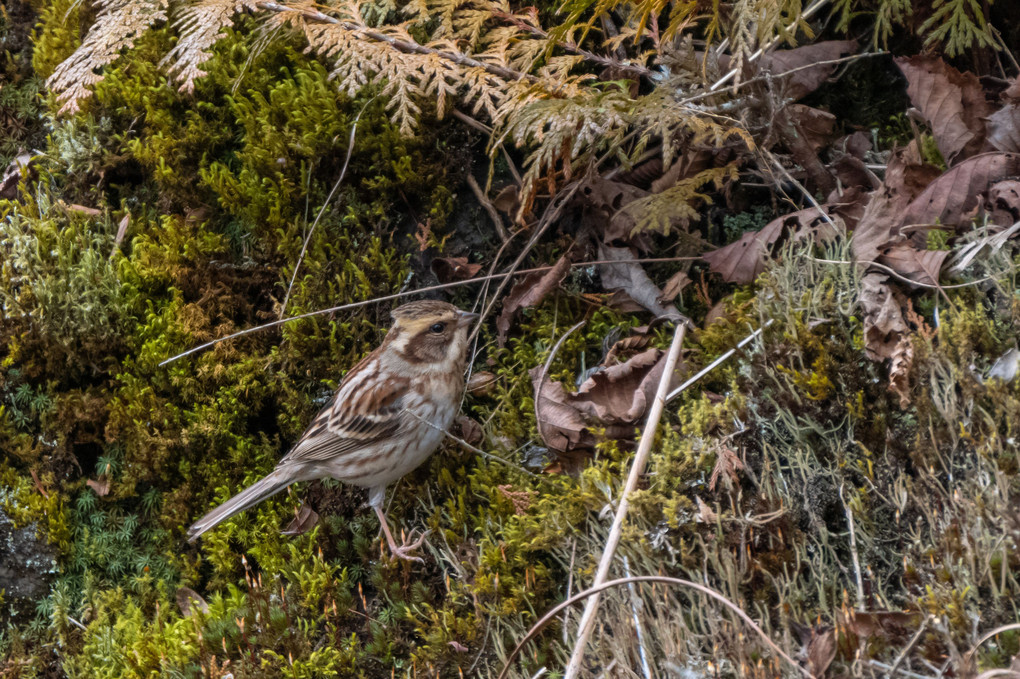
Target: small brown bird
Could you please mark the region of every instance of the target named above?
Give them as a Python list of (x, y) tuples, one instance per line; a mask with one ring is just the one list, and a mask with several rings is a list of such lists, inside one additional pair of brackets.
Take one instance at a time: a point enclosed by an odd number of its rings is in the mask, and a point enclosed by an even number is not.
[(446, 302), (427, 300), (408, 303), (391, 312), (394, 322), (381, 345), (348, 372), (330, 403), (320, 412), (289, 453), (281, 459), (273, 472), (210, 512), (188, 529), (189, 542), (194, 540), (223, 521), (277, 493), (293, 483), (328, 477), (370, 489), (368, 503), (377, 514), (392, 555), (412, 560), (411, 552), (419, 547), (425, 535), (414, 542), (396, 545), (382, 509), (386, 486), (418, 467), (435, 451), (459, 409), (463, 392), (469, 326), (479, 315), (465, 312)]

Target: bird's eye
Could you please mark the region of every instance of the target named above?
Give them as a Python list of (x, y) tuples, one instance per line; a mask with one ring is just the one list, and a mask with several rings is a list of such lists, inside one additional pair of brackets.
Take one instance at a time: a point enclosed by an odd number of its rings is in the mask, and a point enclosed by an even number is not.
[(430, 328), (431, 333), (441, 334), (445, 329), (445, 323), (434, 323)]

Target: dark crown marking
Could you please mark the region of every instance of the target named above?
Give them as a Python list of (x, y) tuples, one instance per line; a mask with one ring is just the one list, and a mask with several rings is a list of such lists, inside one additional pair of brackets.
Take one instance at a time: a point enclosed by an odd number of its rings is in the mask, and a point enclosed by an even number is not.
[(409, 320), (427, 318), (443, 314), (454, 313), (458, 311), (457, 307), (449, 303), (437, 300), (420, 300), (405, 304), (396, 308), (391, 311), (391, 316), (396, 320)]

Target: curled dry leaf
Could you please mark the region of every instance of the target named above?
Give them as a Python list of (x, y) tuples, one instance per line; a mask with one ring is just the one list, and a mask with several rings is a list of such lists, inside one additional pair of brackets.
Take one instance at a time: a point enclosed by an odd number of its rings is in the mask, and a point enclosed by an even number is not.
[(908, 94), (912, 103), (929, 122), (937, 145), (945, 161), (951, 166), (982, 151), (985, 147), (985, 118), (992, 112), (978, 78), (973, 73), (962, 73), (937, 57), (929, 55), (894, 59), (908, 81)]
[(468, 380), (466, 386), (466, 392), (473, 396), (486, 396), (492, 393), (497, 378), (494, 373), (487, 371), (474, 372)]
[(300, 508), (296, 509), (294, 518), (282, 532), (283, 535), (292, 536), (304, 534), (311, 530), (318, 522), (319, 516), (307, 502), (303, 502)]
[(836, 633), (833, 627), (825, 625), (807, 626), (794, 623), (793, 626), (802, 643), (802, 654), (807, 662), (807, 667), (811, 676), (818, 679), (824, 676), (835, 657), (837, 652)]
[(909, 334), (910, 330), (902, 311), (905, 300), (901, 291), (889, 284), (889, 275), (871, 272), (862, 277), (860, 301), (864, 316), (863, 320), (866, 353), (873, 361), (894, 358), (901, 341)]
[(617, 239), (628, 239), (637, 225), (634, 215), (622, 209), (634, 201), (649, 196), (648, 192), (629, 184), (604, 179), (600, 177), (590, 180), (580, 191), (586, 201), (585, 206), (586, 219), (597, 223), (596, 231), (601, 232), (604, 242), (611, 242)]
[(606, 437), (613, 439), (627, 439), (635, 437), (636, 425), (640, 423), (650, 406), (665, 366), (666, 353), (653, 347), (637, 353), (625, 362), (610, 366), (591, 375), (576, 392), (568, 392), (561, 383), (550, 380), (547, 375), (539, 390), (538, 380), (542, 377), (542, 366), (534, 367), (530, 372), (534, 389), (541, 394), (536, 410), (539, 419), (538, 429), (546, 445), (552, 450), (563, 451), (594, 448), (596, 440), (590, 429), (593, 425), (604, 429)]
[(1007, 179), (995, 183), (988, 189), (984, 209), (988, 216), (991, 223), (1003, 226), (1007, 226), (1020, 222), (1020, 180), (1014, 179)]
[(537, 305), (553, 290), (557, 288), (569, 271), (570, 263), (566, 256), (562, 256), (551, 269), (528, 274), (515, 284), (504, 301), (502, 311), (496, 322), (498, 333), (497, 337), (500, 347), (504, 344), (513, 320), (520, 309)]
[(176, 592), (175, 599), (182, 614), (186, 617), (190, 617), (197, 612), (208, 613), (209, 609), (207, 602), (196, 592), (192, 589), (187, 587), (179, 587)]
[(634, 254), (627, 248), (618, 248), (599, 244), (599, 260), (612, 260), (611, 264), (598, 264), (598, 270), (604, 287), (608, 290), (620, 289), (633, 300), (658, 317), (665, 317), (675, 320), (685, 320), (676, 307), (658, 302), (664, 292), (658, 288), (639, 264), (632, 261)]
[(483, 442), (484, 438), (484, 433), (480, 424), (475, 420), (465, 415), (459, 415), (456, 420), (461, 438), (470, 445), (476, 446)]
[(1016, 79), (1008, 91), (1002, 108), (988, 116), (987, 123), (987, 137), (989, 145), (998, 151), (1016, 153), (1020, 153), (1020, 97), (1011, 97), (1007, 95), (1018, 87)]
[(686, 272), (680, 271), (669, 278), (663, 287), (661, 295), (657, 298), (657, 302), (664, 305), (672, 303), (680, 293), (691, 281)]
[(466, 280), (475, 276), (480, 270), (483, 265), (476, 263), (469, 263), (466, 257), (437, 257), (432, 261), (431, 268), (440, 283), (447, 283), (460, 280)]
[(910, 336), (903, 336), (894, 350), (889, 371), (889, 390), (898, 395), (900, 408), (904, 410), (911, 404), (909, 375), (914, 356), (913, 344)]
[(923, 192), (926, 186), (939, 175), (938, 169), (923, 163), (915, 141), (906, 147), (895, 151), (888, 164), (884, 181), (879, 190), (872, 192), (858, 224), (854, 231), (852, 245), (854, 257), (858, 262), (865, 263), (874, 261), (884, 248), (903, 239), (899, 225), (903, 213), (914, 198)]

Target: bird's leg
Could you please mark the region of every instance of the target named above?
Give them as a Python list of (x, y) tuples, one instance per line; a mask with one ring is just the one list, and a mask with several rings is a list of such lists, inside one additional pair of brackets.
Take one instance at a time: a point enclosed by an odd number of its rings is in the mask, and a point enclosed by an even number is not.
[(381, 507), (376, 505), (372, 505), (379, 519), (381, 527), (392, 555), (397, 558), (424, 563), (421, 558), (413, 555), (413, 552), (420, 548), (428, 534), (428, 530), (412, 542), (405, 542), (401, 545), (397, 545), (388, 526), (386, 518)]

